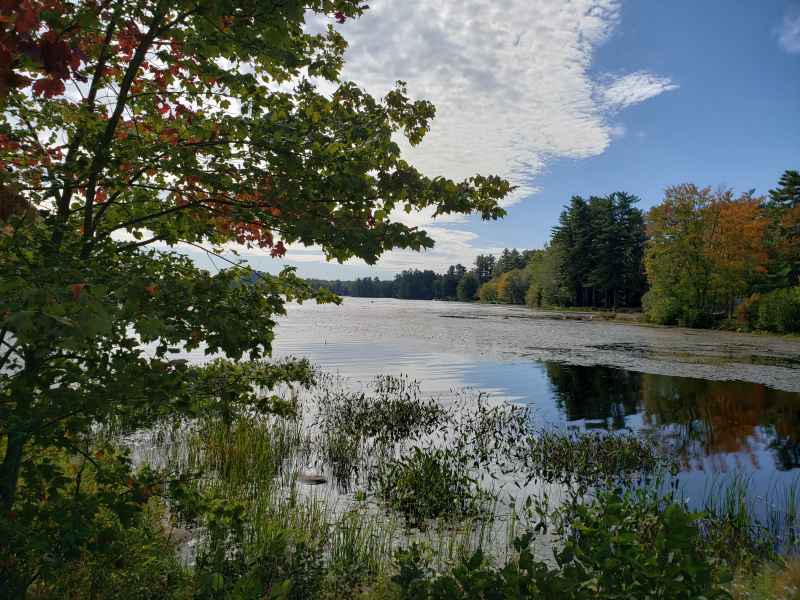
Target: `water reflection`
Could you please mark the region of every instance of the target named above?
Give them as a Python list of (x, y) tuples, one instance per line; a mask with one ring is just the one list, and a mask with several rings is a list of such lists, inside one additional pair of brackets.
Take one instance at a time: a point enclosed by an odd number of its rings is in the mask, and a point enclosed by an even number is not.
[(568, 421), (587, 420), (586, 427), (609, 427), (613, 429), (621, 429), (627, 427), (625, 417), (637, 413), (641, 410), (640, 402), (641, 374), (623, 370), (604, 367), (586, 367), (574, 366), (557, 363), (544, 363), (545, 370), (552, 388), (555, 402), (565, 415)]
[[(725, 381), (716, 381), (634, 372), (599, 366), (577, 366), (545, 362), (544, 368), (552, 388), (554, 400), (567, 422), (583, 421), (582, 426), (618, 429), (634, 427), (654, 430), (672, 445), (686, 470), (711, 470), (719, 473), (730, 469), (730, 464), (724, 457), (733, 455), (735, 466), (753, 469), (772, 468), (785, 471), (800, 467), (800, 394), (776, 390), (759, 384)], [(771, 455), (773, 464), (763, 464), (765, 450)], [(629, 418), (638, 415), (639, 420)]]

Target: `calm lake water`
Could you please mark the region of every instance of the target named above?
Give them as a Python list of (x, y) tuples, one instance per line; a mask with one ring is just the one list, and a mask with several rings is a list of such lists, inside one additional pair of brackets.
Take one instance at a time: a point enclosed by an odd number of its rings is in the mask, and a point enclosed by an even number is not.
[(356, 381), (367, 381), (379, 374), (407, 375), (420, 381), (424, 392), (442, 397), (462, 388), (476, 388), (497, 399), (529, 405), (539, 424), (567, 428), (645, 431), (656, 434), (673, 448), (681, 466), (680, 480), (686, 496), (699, 498), (734, 476), (746, 478), (754, 503), (795, 482), (800, 478), (800, 340), (719, 332), (647, 327), (597, 320), (585, 315), (534, 312), (524, 308), (437, 302), (345, 298), (343, 305), (292, 305), (277, 329), (275, 356), (305, 356), (323, 369)]

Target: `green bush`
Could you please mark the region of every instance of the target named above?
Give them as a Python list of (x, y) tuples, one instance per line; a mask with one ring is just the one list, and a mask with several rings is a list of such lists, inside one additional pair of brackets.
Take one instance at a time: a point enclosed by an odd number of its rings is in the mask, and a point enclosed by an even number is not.
[(497, 303), (497, 286), (494, 281), (490, 281), (485, 283), (479, 288), (478, 293), (478, 298), (481, 303)]
[(660, 294), (657, 290), (651, 289), (642, 298), (642, 308), (649, 321), (660, 324), (667, 325), (672, 325), (677, 324), (680, 316), (680, 305), (677, 299), (671, 296)]
[(108, 446), (93, 446), (83, 450), (84, 456), (77, 460), (58, 448), (43, 449), (23, 465), (22, 483), (13, 511), (0, 510), (0, 598), (29, 598), (55, 600), (109, 599), (174, 600), (185, 597), (183, 593), (190, 576), (178, 558), (175, 544), (166, 531), (166, 515), (163, 503), (157, 501), (160, 475), (145, 468), (132, 472), (129, 456)]
[(642, 308), (648, 320), (652, 322), (664, 325), (677, 325), (683, 327), (706, 328), (712, 326), (718, 319), (718, 315), (713, 314), (711, 307), (699, 307), (687, 302), (683, 299), (665, 292), (663, 289), (651, 288), (642, 298)]
[(454, 452), (438, 449), (421, 449), (416, 446), (411, 456), (387, 461), (378, 467), (372, 478), (377, 494), (413, 524), (422, 525), (426, 519), (441, 518), (459, 518), (480, 514), (489, 498), (489, 494), (479, 488), (476, 481), (468, 473), (465, 460)]
[(758, 298), (755, 314), (756, 320), (754, 325), (756, 329), (784, 333), (793, 333), (800, 332), (800, 285), (792, 288), (779, 289), (763, 295)]
[(771, 331), (781, 333), (795, 333), (800, 332), (800, 285), (792, 288), (778, 289), (765, 294), (754, 294), (740, 303), (736, 310), (736, 317), (737, 325), (753, 330)]
[(515, 541), (516, 557), (500, 568), (493, 566), (479, 550), (447, 573), (436, 574), (428, 566), (419, 548), (415, 547), (398, 554), (399, 571), (394, 580), (402, 600), (507, 600), (528, 598), (534, 600), (600, 600), (657, 599), (686, 600), (731, 598), (723, 586), (729, 579), (723, 566), (705, 552), (703, 541), (696, 523), (698, 516), (688, 512), (679, 503), (662, 507), (650, 499), (606, 493), (590, 505), (576, 507), (561, 548), (555, 552), (556, 567), (535, 559), (530, 549), (531, 535)]

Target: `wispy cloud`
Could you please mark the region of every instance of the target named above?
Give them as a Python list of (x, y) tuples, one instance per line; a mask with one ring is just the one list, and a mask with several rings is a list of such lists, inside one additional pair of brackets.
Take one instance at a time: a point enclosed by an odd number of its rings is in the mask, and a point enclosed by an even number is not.
[(800, 53), (800, 8), (795, 8), (785, 15), (781, 24), (777, 31), (778, 41), (779, 45), (788, 53)]
[(643, 71), (639, 71), (622, 76), (613, 78), (609, 84), (601, 88), (602, 103), (609, 109), (614, 110), (622, 109), (645, 101), (669, 91), (677, 89), (678, 85), (668, 78), (659, 76)]

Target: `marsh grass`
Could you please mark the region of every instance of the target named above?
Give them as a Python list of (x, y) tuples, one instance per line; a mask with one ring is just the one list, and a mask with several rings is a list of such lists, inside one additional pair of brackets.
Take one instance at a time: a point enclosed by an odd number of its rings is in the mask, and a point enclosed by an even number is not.
[(749, 476), (735, 473), (730, 476), (714, 480), (705, 490), (701, 499), (694, 503), (699, 505), (702, 516), (700, 523), (708, 542), (715, 547), (718, 553), (734, 563), (739, 563), (766, 558), (776, 559), (779, 555), (796, 554), (800, 549), (800, 521), (798, 517), (798, 495), (800, 491), (800, 477), (782, 485), (775, 484), (769, 490), (759, 489)]
[(419, 384), (405, 377), (378, 377), (362, 391), (349, 390), (340, 380), (323, 376), (313, 395), (309, 398), (310, 426), (316, 433), (316, 446), (322, 460), (329, 466), (337, 482), (344, 490), (348, 490), (359, 476), (367, 474), (375, 460), (385, 456), (392, 457), (405, 442), (441, 432), (450, 419), (450, 412), (434, 399), (422, 397)]
[(447, 422), (449, 413), (436, 399), (423, 397), (418, 383), (406, 377), (379, 376), (364, 391), (354, 392), (346, 389), (329, 379), (324, 380), (322, 385), (317, 388), (314, 401), (318, 411), (314, 422), (322, 435), (334, 433), (360, 440), (373, 440), (380, 444), (395, 444), (413, 437), (431, 434)]
[[(492, 402), (484, 393), (461, 391), (446, 403), (422, 396), (418, 385), (407, 378), (381, 378), (357, 390), (339, 380), (323, 376), (311, 391), (294, 399), (295, 415), (240, 415), (229, 423), (207, 418), (154, 430), (143, 457), (158, 457), (175, 474), (203, 473), (196, 483), (197, 492), (211, 503), (213, 517), (194, 525), (194, 551), (189, 558), (208, 572), (230, 572), (246, 578), (254, 566), (297, 583), (287, 598), (321, 597), (321, 589), (333, 597), (348, 597), (386, 582), (392, 575), (398, 550), (416, 544), (430, 552), (433, 569), (443, 573), (480, 550), (488, 560), (509, 560), (516, 555), (514, 540), (534, 531), (543, 545), (538, 556), (552, 556), (553, 530), (568, 531), (571, 517), (608, 489), (657, 489), (666, 502), (684, 501), (670, 476), (673, 464), (656, 439), (631, 434), (544, 430), (536, 426), (526, 406)], [(693, 499), (703, 510), (699, 523), (708, 545), (737, 565), (753, 557), (776, 556), (776, 549), (796, 548), (798, 525), (797, 502), (800, 485), (760, 495), (761, 506), (754, 506), (750, 481), (735, 480), (707, 489), (704, 499)], [(311, 467), (331, 481), (318, 486), (304, 485), (300, 474)], [(169, 507), (175, 520), (187, 527), (176, 507)]]
[(533, 474), (547, 481), (560, 481), (566, 484), (577, 484), (583, 486), (590, 486), (605, 482), (619, 483), (625, 481), (641, 481), (672, 466), (667, 457), (654, 440), (630, 434), (611, 434), (595, 432), (575, 432), (555, 430), (544, 430), (529, 438), (530, 460), (530, 469)]

